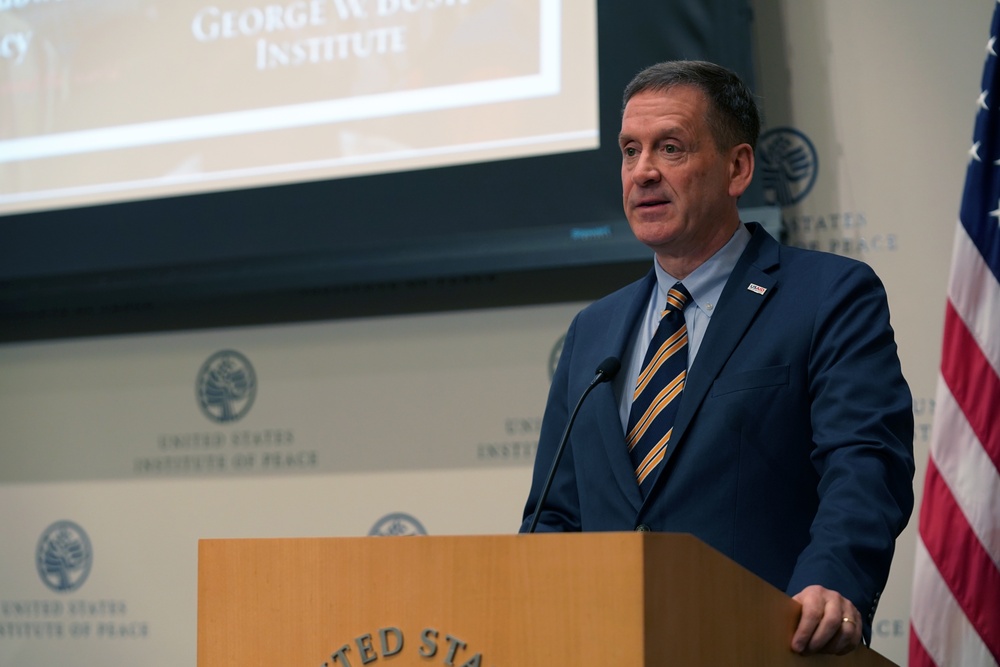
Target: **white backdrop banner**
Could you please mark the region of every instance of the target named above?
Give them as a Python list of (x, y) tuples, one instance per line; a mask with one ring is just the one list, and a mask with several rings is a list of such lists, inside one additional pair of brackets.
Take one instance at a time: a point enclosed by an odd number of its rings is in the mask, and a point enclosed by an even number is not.
[(0, 423), (4, 424), (4, 444), (0, 453), (0, 549), (0, 666), (35, 667), (42, 664), (179, 666), (195, 664), (197, 542), (199, 538), (514, 533), (519, 526), (550, 375), (566, 326), (579, 304), (319, 324), (0, 346)]

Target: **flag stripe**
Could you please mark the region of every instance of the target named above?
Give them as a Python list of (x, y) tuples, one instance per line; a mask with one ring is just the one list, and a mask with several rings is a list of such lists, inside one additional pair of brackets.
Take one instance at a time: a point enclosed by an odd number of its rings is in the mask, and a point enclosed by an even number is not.
[(1000, 401), (1000, 378), (992, 368), (949, 301), (945, 315), (945, 345), (942, 354), (941, 371), (943, 379), (968, 421), (976, 437), (996, 468), (1000, 468), (1000, 421), (996, 414)]
[(932, 459), (928, 466), (924, 493), (935, 498), (933, 510), (925, 507), (920, 516), (920, 533), (923, 537), (923, 543), (941, 576), (971, 624), (976, 630), (995, 659), (1000, 659), (1000, 616), (997, 612), (997, 603), (1000, 599), (1000, 572), (975, 535), (937, 470)]
[(915, 629), (911, 623), (911, 630), (909, 640), (909, 656), (908, 667), (932, 667), (935, 665), (934, 661), (927, 652), (925, 646), (920, 640)]
[(933, 461), (970, 525), (994, 562), (1000, 564), (1000, 509), (1000, 472), (994, 467), (972, 431), (971, 426), (942, 382), (937, 393), (932, 439), (935, 444), (932, 453)]
[(1000, 283), (994, 277), (992, 272), (962, 226), (956, 225), (951, 277), (948, 292), (949, 299), (995, 372), (1000, 373), (1000, 337), (996, 330), (1000, 317)]
[[(930, 663), (921, 663), (911, 652), (909, 662), (910, 667), (923, 667), (931, 664), (950, 667), (965, 665), (980, 667), (998, 667), (998, 661), (991, 656), (976, 631), (969, 623), (933, 563), (923, 544), (918, 541), (915, 556), (914, 570), (916, 578), (922, 585), (915, 588), (911, 603), (911, 625), (913, 633), (924, 650), (923, 654), (930, 659)], [(911, 647), (915, 644), (911, 636)]]

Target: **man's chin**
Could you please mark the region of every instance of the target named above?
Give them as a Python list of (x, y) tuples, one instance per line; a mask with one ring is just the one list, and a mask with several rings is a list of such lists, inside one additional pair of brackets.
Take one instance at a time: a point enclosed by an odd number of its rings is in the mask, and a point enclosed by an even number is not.
[(640, 242), (654, 250), (669, 244), (677, 235), (678, 231), (677, 226), (674, 222), (661, 220), (643, 220), (630, 220), (629, 224), (633, 234)]

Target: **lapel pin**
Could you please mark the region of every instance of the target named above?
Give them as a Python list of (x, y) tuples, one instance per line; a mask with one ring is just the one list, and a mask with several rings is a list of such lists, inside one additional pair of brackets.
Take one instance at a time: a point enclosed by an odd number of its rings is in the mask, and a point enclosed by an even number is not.
[(759, 295), (763, 295), (767, 290), (767, 288), (758, 285), (754, 283), (750, 283), (747, 288), (750, 291), (755, 293)]

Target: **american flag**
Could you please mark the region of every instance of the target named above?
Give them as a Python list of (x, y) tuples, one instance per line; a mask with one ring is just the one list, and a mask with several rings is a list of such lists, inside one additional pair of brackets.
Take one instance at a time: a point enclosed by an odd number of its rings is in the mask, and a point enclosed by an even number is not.
[(994, 9), (968, 167), (959, 223), (956, 229), (945, 317), (943, 347), (929, 457), (919, 521), (919, 535), (915, 557), (909, 650), (909, 667), (994, 666), (1000, 664), (1000, 68), (997, 54), (1000, 50), (1000, 3)]

